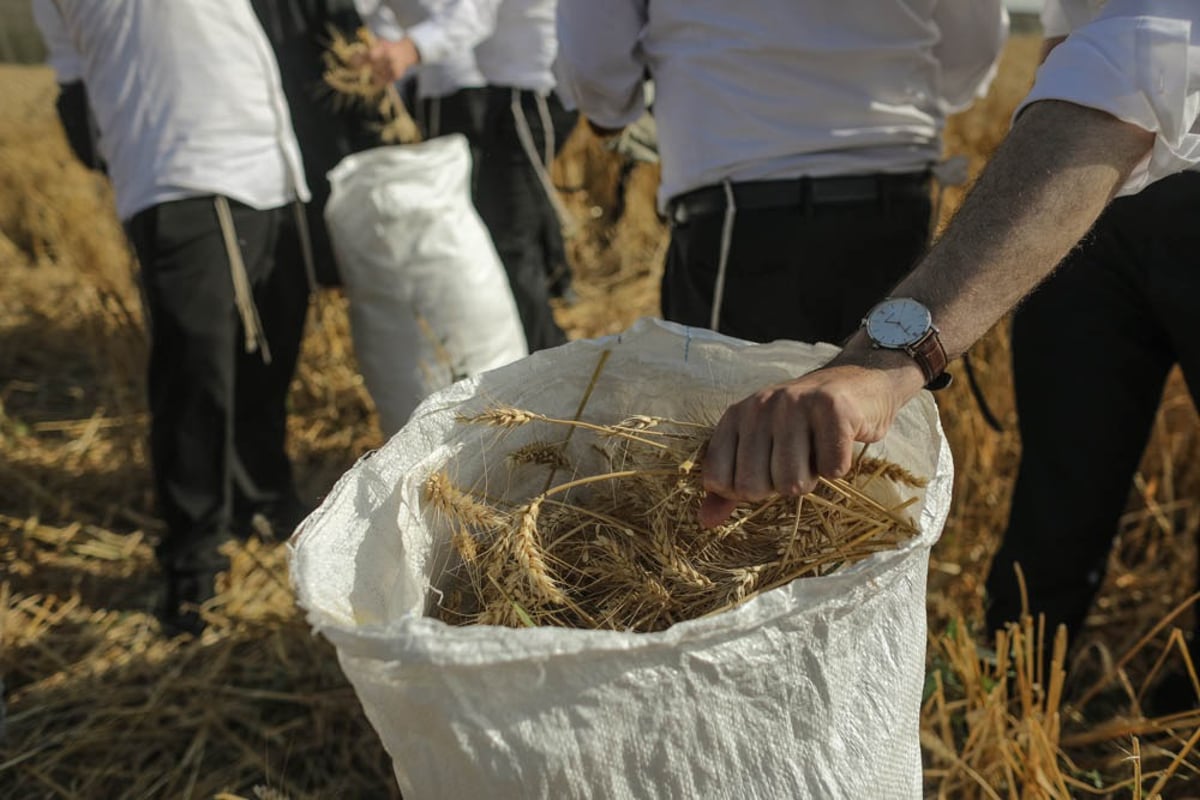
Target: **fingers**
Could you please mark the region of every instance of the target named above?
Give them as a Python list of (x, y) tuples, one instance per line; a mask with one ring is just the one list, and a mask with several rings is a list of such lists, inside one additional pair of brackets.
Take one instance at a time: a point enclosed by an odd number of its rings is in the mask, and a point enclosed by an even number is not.
[(782, 385), (765, 389), (728, 408), (713, 433), (702, 465), (702, 480), (707, 496), (701, 508), (701, 523), (710, 527), (726, 520), (738, 501), (757, 501), (774, 494), (795, 495), (815, 490), (818, 476), (842, 477), (852, 465), (854, 443), (878, 441), (887, 433), (898, 410), (920, 387), (912, 388), (907, 361), (902, 382), (884, 370), (851, 365), (828, 366)]
[(726, 498), (711, 492), (703, 498), (698, 514), (698, 520), (701, 527), (708, 528), (716, 527), (726, 521), (736, 507), (738, 501)]
[(386, 58), (379, 60), (372, 61), (372, 75), (374, 83), (378, 86), (385, 86), (391, 83), (395, 80), (392, 76), (394, 72), (391, 61)]
[(734, 497), (742, 500), (758, 501), (766, 498), (777, 492), (772, 480), (771, 466), (775, 432), (772, 428), (753, 424), (754, 417), (744, 413), (739, 416), (739, 427), (736, 459), (733, 469), (733, 477)]
[[(816, 474), (830, 478), (842, 477), (848, 473), (852, 465), (854, 440), (850, 432), (846, 430), (835, 420), (831, 420), (829, 425), (816, 428), (817, 434), (814, 438), (815, 458), (814, 457)], [(805, 491), (815, 488), (815, 475), (812, 484), (814, 485)]]
[(845, 474), (851, 465), (856, 417), (853, 405), (838, 400), (844, 394), (827, 391), (824, 385), (809, 379), (764, 390), (730, 407), (717, 425), (707, 448), (702, 468), (703, 486), (708, 495), (701, 512), (702, 525), (720, 524), (727, 518), (738, 501), (756, 502), (777, 494), (792, 496), (815, 490), (819, 475), (833, 477)]
[(373, 82), (378, 86), (385, 86), (399, 79), (404, 74), (405, 68), (399, 61), (397, 54), (398, 47), (396, 43), (388, 40), (380, 40), (371, 45), (365, 56), (359, 56), (361, 63), (369, 64)]
[(702, 486), (707, 492), (732, 496), (734, 481), (734, 466), (738, 448), (735, 416), (727, 411), (716, 426), (706, 448), (702, 463)]
[(806, 493), (815, 488), (816, 477), (812, 462), (810, 446), (805, 435), (789, 435), (774, 442), (770, 462), (771, 492), (788, 496)]
[[(811, 472), (806, 434), (790, 426), (787, 410), (775, 402), (772, 392), (768, 391), (751, 397), (728, 409), (716, 427), (706, 449), (702, 467), (702, 482), (707, 494), (701, 506), (699, 519), (702, 526), (711, 527), (725, 522), (739, 501), (759, 501), (778, 493), (795, 494), (802, 490), (802, 482), (809, 479)], [(764, 419), (772, 420), (772, 425), (761, 424)]]

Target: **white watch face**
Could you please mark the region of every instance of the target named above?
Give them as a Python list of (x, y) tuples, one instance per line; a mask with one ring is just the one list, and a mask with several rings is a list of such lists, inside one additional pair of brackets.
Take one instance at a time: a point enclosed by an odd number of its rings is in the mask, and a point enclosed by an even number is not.
[(873, 341), (882, 347), (899, 349), (916, 343), (932, 326), (931, 314), (924, 305), (910, 298), (895, 298), (881, 302), (870, 311), (865, 321), (866, 332)]

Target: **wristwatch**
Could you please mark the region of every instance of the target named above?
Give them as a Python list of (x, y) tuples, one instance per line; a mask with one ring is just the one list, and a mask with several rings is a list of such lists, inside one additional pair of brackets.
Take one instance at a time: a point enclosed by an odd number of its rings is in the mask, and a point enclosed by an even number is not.
[(925, 388), (931, 390), (941, 389), (950, 384), (952, 378), (946, 371), (948, 357), (940, 340), (938, 328), (933, 325), (931, 313), (927, 307), (913, 298), (897, 297), (885, 299), (873, 307), (862, 320), (861, 326), (875, 348), (903, 351), (914, 359), (922, 370), (926, 381)]

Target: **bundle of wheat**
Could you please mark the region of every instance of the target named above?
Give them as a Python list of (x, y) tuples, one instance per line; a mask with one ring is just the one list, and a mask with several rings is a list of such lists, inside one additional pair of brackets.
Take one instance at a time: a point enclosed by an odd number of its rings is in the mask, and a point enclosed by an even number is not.
[(407, 110), (394, 84), (380, 84), (374, 78), (366, 57), (376, 39), (367, 28), (360, 28), (352, 39), (335, 29), (330, 30), (330, 43), (324, 55), (325, 65), (324, 79), (327, 86), (333, 90), (335, 102), (348, 103), (361, 103), (374, 110), (383, 120), (378, 132), (383, 143), (414, 143), (422, 139), (419, 129)]
[(889, 507), (867, 493), (873, 483), (886, 481), (896, 486), (921, 487), (925, 482), (894, 464), (861, 454), (847, 479), (821, 480), (816, 492), (796, 498), (778, 497), (740, 507), (726, 524), (708, 530), (699, 526), (696, 513), (703, 495), (698, 464), (712, 425), (640, 415), (611, 424), (559, 419), (516, 408), (496, 407), (459, 421), (504, 429), (539, 425), (594, 437), (593, 447), (603, 455), (604, 471), (555, 483), (556, 475), (575, 472), (560, 441), (534, 441), (512, 450), (506, 458), (515, 468), (548, 470), (544, 491), (530, 498), (495, 498), (456, 486), (445, 468), (432, 474), (425, 483), (425, 501), (448, 526), (460, 563), (445, 573), (437, 615), (448, 624), (542, 625), (649, 632), (725, 609), (800, 577), (823, 575), (915, 537), (918, 529), (900, 514), (916, 497)]

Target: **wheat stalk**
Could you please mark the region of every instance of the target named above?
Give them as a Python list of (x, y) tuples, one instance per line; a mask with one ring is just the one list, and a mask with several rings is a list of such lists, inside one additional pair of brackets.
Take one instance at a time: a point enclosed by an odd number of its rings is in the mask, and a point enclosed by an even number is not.
[[(452, 525), (448, 536), (463, 562), (451, 578), (476, 592), (476, 598), (455, 598), (451, 607), (435, 611), (450, 624), (548, 625), (645, 631), (660, 630), (678, 621), (718, 612), (801, 577), (822, 574), (898, 545), (917, 531), (900, 513), (908, 503), (889, 508), (864, 493), (860, 487), (881, 480), (906, 489), (923, 485), (916, 476), (884, 459), (860, 457), (848, 480), (820, 480), (816, 492), (793, 501), (781, 498), (740, 506), (730, 521), (714, 530), (700, 529), (696, 517), (703, 494), (698, 463), (711, 430), (711, 425), (636, 414), (609, 424), (578, 419), (566, 420), (511, 406), (498, 405), (457, 419), (461, 423), (511, 430), (520, 427), (562, 428), (594, 437), (593, 449), (608, 468), (562, 480), (529, 498), (490, 498), (453, 486), (444, 468), (426, 480), (425, 501)], [(511, 465), (542, 464), (561, 468), (562, 445), (543, 437), (503, 455)], [(474, 548), (460, 539), (475, 536)]]

